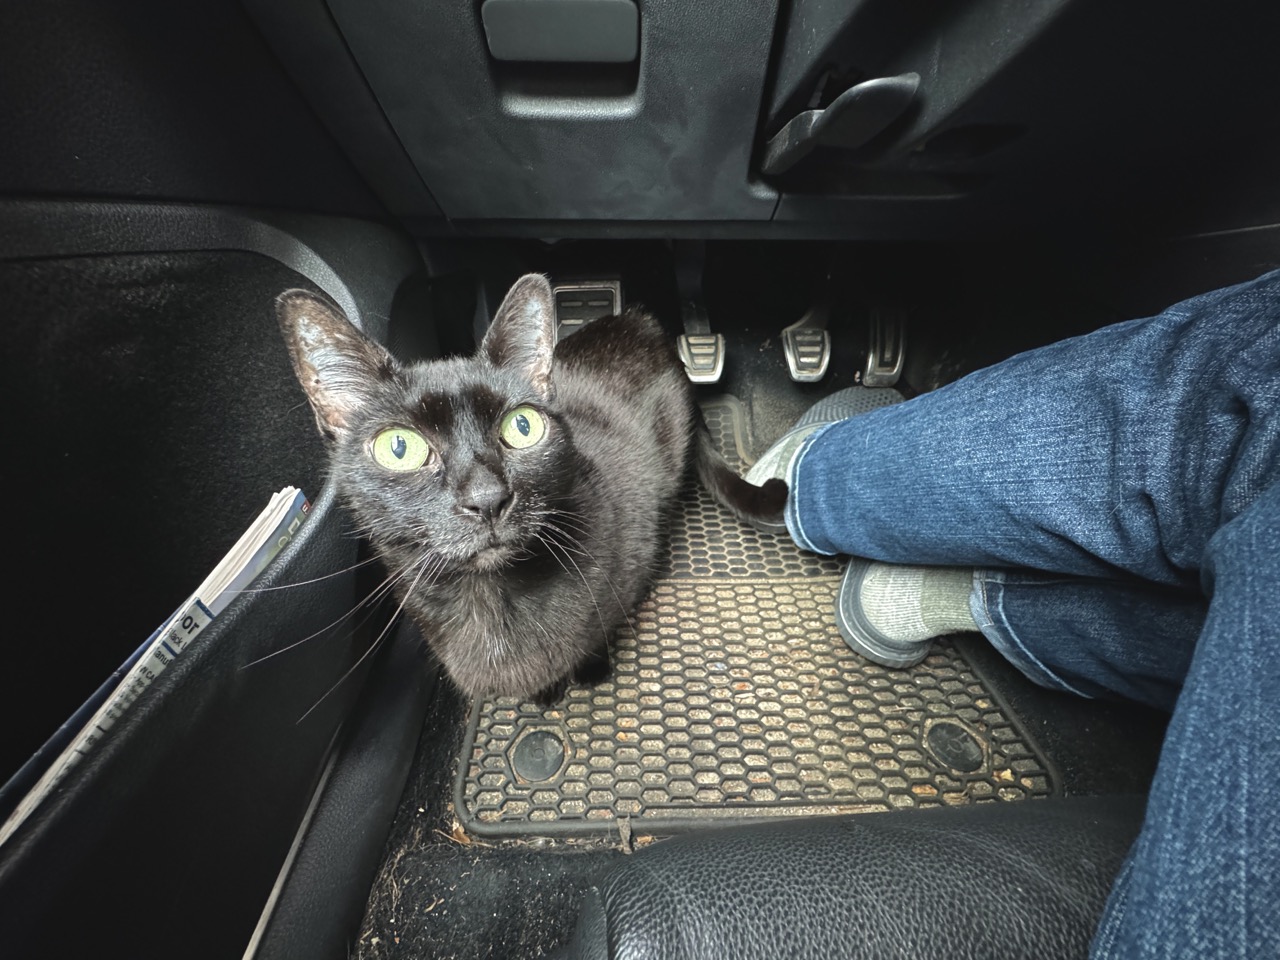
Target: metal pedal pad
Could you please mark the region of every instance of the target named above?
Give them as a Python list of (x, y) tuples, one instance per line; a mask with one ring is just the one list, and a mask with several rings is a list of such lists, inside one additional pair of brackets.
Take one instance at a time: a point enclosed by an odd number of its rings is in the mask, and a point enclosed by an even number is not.
[(702, 291), (705, 256), (705, 244), (701, 241), (675, 241), (673, 246), (677, 285), (680, 296), (684, 333), (677, 338), (677, 350), (689, 380), (697, 384), (715, 383), (720, 381), (724, 368), (726, 351), (724, 336), (712, 332)]
[(817, 382), (826, 374), (831, 357), (831, 338), (825, 327), (826, 311), (820, 307), (815, 307), (806, 313), (800, 320), (784, 329), (781, 336), (784, 354), (791, 379), (797, 382)]
[(579, 330), (593, 320), (620, 313), (623, 307), (622, 283), (617, 279), (601, 280), (572, 280), (553, 283), (552, 287), (557, 325), (557, 341)]
[(863, 385), (867, 387), (890, 387), (897, 383), (902, 373), (905, 356), (905, 334), (901, 319), (880, 309), (874, 309), (870, 317), (868, 359), (862, 378)]
[(723, 373), (725, 357), (725, 342), (722, 334), (708, 333), (686, 333), (679, 336), (677, 343), (678, 354), (685, 366), (687, 375), (690, 381), (696, 383), (714, 383), (719, 381)]

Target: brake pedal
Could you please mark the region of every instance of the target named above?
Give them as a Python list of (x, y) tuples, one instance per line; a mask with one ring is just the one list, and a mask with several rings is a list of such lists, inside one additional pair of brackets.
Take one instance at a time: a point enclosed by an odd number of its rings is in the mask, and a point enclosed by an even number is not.
[(723, 375), (725, 352), (724, 335), (709, 333), (685, 333), (678, 338), (677, 345), (678, 354), (685, 366), (687, 375), (690, 381), (696, 383), (717, 383)]
[(897, 383), (903, 371), (905, 355), (905, 335), (904, 326), (900, 317), (886, 312), (878, 308), (873, 308), (870, 319), (868, 357), (861, 381), (865, 387), (890, 387)]
[(620, 313), (623, 307), (623, 291), (620, 279), (595, 279), (591, 280), (569, 280), (553, 283), (552, 287), (555, 306), (557, 341), (581, 329), (588, 323), (596, 319)]
[(781, 334), (783, 350), (791, 379), (796, 382), (817, 382), (826, 374), (831, 358), (831, 341), (829, 333), (826, 329), (827, 309), (822, 305), (811, 308), (800, 320), (784, 329)]
[(675, 259), (677, 285), (679, 290), (684, 331), (677, 340), (677, 350), (690, 382), (701, 384), (719, 382), (723, 374), (725, 359), (725, 341), (723, 335), (712, 332), (702, 294), (702, 280), (706, 246), (700, 241), (689, 242), (677, 242), (673, 245), (677, 255)]

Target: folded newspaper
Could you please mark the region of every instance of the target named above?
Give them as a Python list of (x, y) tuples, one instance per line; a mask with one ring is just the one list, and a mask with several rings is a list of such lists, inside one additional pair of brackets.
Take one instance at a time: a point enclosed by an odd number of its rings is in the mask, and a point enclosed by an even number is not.
[(235, 599), (293, 537), (311, 506), (301, 491), (289, 485), (278, 492), (199, 587), (13, 777), (4, 792), (41, 771), (45, 771), (27, 791), (0, 828), (0, 845), (4, 844), (39, 805), (83, 758), (91, 753), (159, 675), (182, 654), (205, 627)]

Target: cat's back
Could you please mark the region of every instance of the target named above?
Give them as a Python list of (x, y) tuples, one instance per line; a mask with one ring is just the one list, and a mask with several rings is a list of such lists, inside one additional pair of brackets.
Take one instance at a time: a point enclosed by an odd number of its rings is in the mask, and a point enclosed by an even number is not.
[(602, 318), (588, 324), (580, 331), (560, 341), (555, 348), (556, 369), (577, 376), (602, 378), (602, 382), (623, 393), (644, 389), (656, 383), (683, 380), (682, 368), (673, 344), (659, 322), (649, 314), (637, 308), (629, 308), (619, 315)]
[(598, 319), (557, 344), (553, 376), (556, 386), (556, 404), (573, 434), (578, 451), (616, 487), (614, 494), (629, 504), (669, 497), (677, 490), (689, 456), (694, 422), (693, 393), (671, 339), (656, 319), (639, 309), (630, 309), (619, 315)]

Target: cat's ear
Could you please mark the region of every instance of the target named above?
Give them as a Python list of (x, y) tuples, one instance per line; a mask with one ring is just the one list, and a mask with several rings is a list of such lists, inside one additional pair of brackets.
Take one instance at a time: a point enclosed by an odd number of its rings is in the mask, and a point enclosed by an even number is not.
[(375, 385), (394, 376), (397, 364), (385, 349), (359, 332), (335, 305), (323, 297), (301, 289), (284, 291), (276, 300), (277, 317), (297, 376), (307, 395), (314, 412), (320, 432), (332, 440), (348, 427), (352, 413), (367, 401)]
[(551, 285), (543, 275), (529, 274), (519, 279), (504, 298), (482, 343), (480, 351), (494, 366), (514, 370), (528, 379), (542, 400), (551, 400), (554, 392), (551, 374), (555, 340), (555, 313)]

